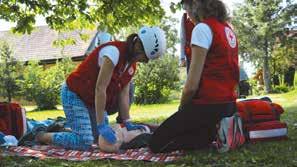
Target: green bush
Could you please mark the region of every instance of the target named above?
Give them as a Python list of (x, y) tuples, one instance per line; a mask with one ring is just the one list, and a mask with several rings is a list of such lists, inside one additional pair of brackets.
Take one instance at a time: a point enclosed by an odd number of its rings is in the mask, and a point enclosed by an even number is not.
[(285, 93), (290, 91), (290, 88), (288, 86), (284, 85), (280, 85), (273, 87), (273, 93)]
[(251, 94), (254, 95), (263, 95), (264, 93), (264, 86), (259, 84), (258, 85), (258, 81), (254, 79), (251, 79), (248, 81), (251, 87)]
[(39, 62), (30, 62), (28, 66), (24, 69), (24, 79), (21, 83), (22, 93), (26, 100), (30, 100), (36, 102), (37, 108), (38, 110), (55, 109), (57, 104), (59, 104), (60, 100), (60, 89), (61, 85), (64, 81), (66, 76), (70, 73), (74, 66), (73, 64), (69, 63), (69, 60), (62, 60), (61, 62), (57, 62), (57, 64), (47, 69), (43, 69), (43, 67), (37, 64)]
[(139, 64), (137, 72), (135, 78), (135, 104), (146, 104), (163, 103), (168, 101), (171, 91), (178, 89), (179, 85), (179, 79), (178, 75), (179, 73), (178, 64), (178, 60), (171, 56), (165, 56), (159, 60), (151, 61), (146, 64)]

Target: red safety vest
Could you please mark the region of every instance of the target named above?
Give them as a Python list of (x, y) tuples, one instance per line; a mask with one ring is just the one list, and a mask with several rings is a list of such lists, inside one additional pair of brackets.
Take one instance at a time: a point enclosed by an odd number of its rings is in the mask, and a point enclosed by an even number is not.
[(191, 41), (192, 31), (195, 26), (193, 22), (191, 20), (187, 15), (187, 13), (185, 13), (183, 14), (184, 26), (186, 40), (185, 38), (185, 44), (184, 48), (186, 56), (188, 60), (191, 60)]
[(120, 55), (118, 64), (114, 68), (111, 80), (107, 88), (106, 92), (107, 96), (105, 109), (107, 110), (111, 109), (115, 105), (116, 105), (118, 100), (118, 96), (122, 89), (129, 83), (133, 76), (135, 72), (136, 68), (136, 63), (132, 64), (127, 70), (123, 71), (125, 68), (127, 62), (125, 58), (127, 51), (127, 43), (118, 41), (116, 42), (109, 42), (98, 47), (81, 63), (75, 71), (70, 74), (66, 81), (68, 86), (70, 90), (76, 93), (84, 102), (88, 107), (95, 108), (95, 91), (97, 79), (100, 69), (98, 62), (98, 54), (101, 48), (107, 45), (112, 45), (118, 48)]
[(212, 31), (213, 35), (213, 40), (210, 48), (207, 54), (198, 89), (193, 99), (193, 103), (196, 104), (224, 103), (236, 101), (237, 96), (235, 90), (236, 86), (239, 81), (238, 51), (238, 42), (235, 35), (230, 27), (227, 23), (222, 23), (218, 21), (214, 18), (209, 18), (202, 21), (204, 23), (208, 25)]

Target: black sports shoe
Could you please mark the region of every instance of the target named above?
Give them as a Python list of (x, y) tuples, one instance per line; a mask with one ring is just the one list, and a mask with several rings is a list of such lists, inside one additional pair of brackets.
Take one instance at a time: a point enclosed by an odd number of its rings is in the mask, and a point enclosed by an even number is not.
[(149, 142), (151, 138), (152, 134), (148, 133), (145, 133), (141, 134), (137, 136), (129, 142), (127, 143), (123, 143), (120, 148), (121, 149), (125, 150), (128, 149), (134, 149), (148, 146)]
[(32, 129), (32, 131), (26, 134), (20, 138), (18, 142), (18, 146), (31, 146), (36, 144), (35, 137), (39, 132), (47, 132), (47, 127), (43, 125), (39, 125), (41, 126), (37, 126)]
[(60, 132), (69, 131), (64, 127), (65, 125), (65, 123), (63, 122), (54, 122), (54, 123), (48, 126), (47, 128), (47, 132)]

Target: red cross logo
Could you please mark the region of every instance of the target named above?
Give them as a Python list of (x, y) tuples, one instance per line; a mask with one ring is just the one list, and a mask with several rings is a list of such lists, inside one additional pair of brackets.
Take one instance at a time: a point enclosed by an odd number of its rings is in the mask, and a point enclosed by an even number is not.
[(229, 27), (225, 27), (225, 29), (226, 37), (231, 48), (235, 48), (236, 46), (236, 38), (233, 32)]
[(234, 37), (232, 33), (229, 33), (229, 37), (231, 40), (232, 42)]

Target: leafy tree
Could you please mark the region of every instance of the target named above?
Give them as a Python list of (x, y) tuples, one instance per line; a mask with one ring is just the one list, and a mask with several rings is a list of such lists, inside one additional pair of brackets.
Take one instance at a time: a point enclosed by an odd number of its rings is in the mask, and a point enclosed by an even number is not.
[[(40, 105), (38, 99), (46, 98), (42, 95), (40, 95), (44, 90), (41, 85), (42, 78), (43, 76), (42, 74), (43, 70), (42, 66), (38, 65), (38, 62), (29, 62), (24, 71), (24, 81), (23, 79), (20, 83), (23, 97), (27, 100), (31, 101), (35, 101), (38, 107), (39, 108), (43, 108), (41, 103)], [(49, 107), (51, 108), (55, 108), (55, 106), (53, 107)]]
[(65, 59), (60, 62), (57, 62), (56, 65), (45, 69), (40, 65), (36, 62), (30, 62), (26, 67), (24, 71), (24, 80), (21, 81), (22, 93), (24, 97), (28, 100), (32, 100), (32, 101), (36, 102), (38, 110), (55, 109), (57, 104), (59, 104), (60, 100), (60, 88), (65, 79), (72, 70), (73, 70), (74, 66), (70, 59)]
[(152, 61), (146, 64), (140, 64), (138, 69), (134, 80), (136, 85), (135, 96), (135, 103), (140, 104), (147, 104), (162, 103), (168, 101), (169, 96), (172, 91), (178, 89), (179, 83), (179, 79), (178, 75), (179, 71), (178, 66), (178, 62), (177, 58), (167, 55), (162, 58), (158, 60)]
[(273, 76), (274, 76), (273, 80), (280, 84), (280, 80), (284, 82), (281, 84), (284, 84), (288, 86), (294, 86), (294, 78), (295, 72), (297, 65), (297, 39), (292, 37), (288, 35), (277, 44), (276, 44), (272, 54), (272, 68)]
[(41, 0), (24, 0), (18, 1), (2, 0), (0, 4), (0, 19), (4, 19), (11, 22), (17, 22), (16, 27), (13, 29), (15, 32), (28, 33), (32, 31), (34, 24), (38, 15), (45, 17), (46, 21), (50, 28), (57, 30), (68, 30), (90, 28), (99, 25), (98, 29), (103, 29), (107, 28), (109, 32), (113, 33), (118, 32), (121, 28), (129, 26), (138, 26), (144, 23), (149, 24), (154, 24), (159, 21), (164, 14), (164, 11), (161, 7), (159, 0), (117, 0), (65, 0), (55, 1)]
[(245, 0), (234, 12), (234, 18), (232, 22), (237, 32), (240, 44), (240, 55), (246, 60), (254, 62), (258, 67), (262, 67), (263, 71), (263, 75), (265, 87), (265, 92), (267, 93), (271, 92), (271, 74), (269, 66), (271, 61), (272, 53), (278, 37), (284, 34), (285, 28), (291, 19), (292, 16), (296, 15), (296, 4), (293, 3), (292, 0), (287, 0), (284, 5), (282, 5), (283, 1), (281, 0)]
[(176, 45), (179, 39), (178, 33), (175, 25), (178, 24), (178, 20), (174, 18), (169, 16), (165, 16), (161, 21), (160, 25), (159, 26), (165, 31), (167, 42), (167, 48), (166, 52), (170, 55), (174, 56), (176, 53), (177, 52)]
[(56, 63), (55, 67), (56, 67), (58, 72), (62, 74), (60, 75), (64, 78), (62, 79), (66, 79), (70, 73), (74, 70), (75, 66), (75, 65), (71, 59), (71, 58), (66, 56), (66, 57), (59, 61), (56, 61)]
[(19, 91), (19, 88), (17, 84), (18, 80), (22, 77), (21, 71), (22, 65), (18, 62), (16, 60), (13, 56), (13, 55), (12, 51), (7, 42), (1, 42), (0, 45), (0, 92), (0, 96), (6, 97), (9, 103), (10, 101), (11, 103), (12, 98), (17, 95), (18, 95)]

